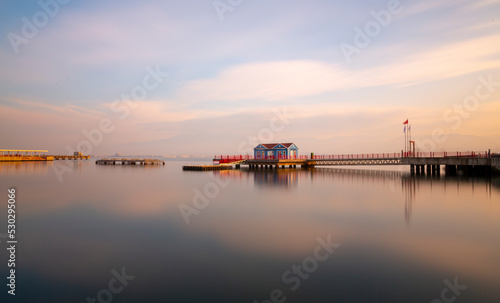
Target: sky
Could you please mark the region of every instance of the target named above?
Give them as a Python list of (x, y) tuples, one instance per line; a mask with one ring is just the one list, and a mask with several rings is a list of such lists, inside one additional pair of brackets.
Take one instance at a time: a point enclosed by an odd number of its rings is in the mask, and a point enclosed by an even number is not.
[(278, 0), (101, 1), (41, 0), (37, 1), (0, 1), (0, 149), (47, 149), (52, 154), (66, 154), (77, 150), (94, 155), (180, 155), (251, 154), (256, 143), (295, 142), (303, 153), (329, 154), (395, 152), (405, 149), (404, 120), (409, 119), (412, 137), (419, 151), (500, 151), (500, 0), (425, 0), (355, 1), (317, 0), (306, 1)]

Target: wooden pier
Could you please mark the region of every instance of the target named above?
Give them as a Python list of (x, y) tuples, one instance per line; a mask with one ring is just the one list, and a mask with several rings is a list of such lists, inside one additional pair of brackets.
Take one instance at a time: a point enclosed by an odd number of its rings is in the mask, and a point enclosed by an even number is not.
[(121, 159), (102, 159), (96, 160), (95, 164), (102, 165), (165, 165), (165, 162), (157, 159), (131, 159), (123, 158)]

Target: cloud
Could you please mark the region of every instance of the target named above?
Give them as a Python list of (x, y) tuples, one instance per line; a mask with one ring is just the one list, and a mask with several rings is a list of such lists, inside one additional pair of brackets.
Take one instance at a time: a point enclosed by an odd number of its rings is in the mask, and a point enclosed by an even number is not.
[(409, 3), (402, 13), (402, 17), (408, 17), (421, 14), (428, 13), (434, 10), (444, 8), (448, 8), (451, 6), (455, 6), (459, 3), (469, 1), (467, 0), (460, 0), (451, 2), (446, 0), (423, 0), (425, 1), (420, 1)]
[(500, 60), (491, 57), (500, 51), (500, 45), (493, 42), (500, 41), (500, 35), (490, 36), (466, 40), (438, 47), (400, 59), (391, 63), (385, 63), (367, 68), (354, 70), (335, 64), (309, 60), (302, 60), (248, 63), (228, 68), (211, 78), (191, 81), (183, 85), (179, 93), (179, 98), (190, 103), (196, 103), (208, 101), (232, 101), (255, 100), (275, 101), (314, 96), (327, 92), (387, 85), (398, 86), (412, 85), (444, 79), (500, 67)]

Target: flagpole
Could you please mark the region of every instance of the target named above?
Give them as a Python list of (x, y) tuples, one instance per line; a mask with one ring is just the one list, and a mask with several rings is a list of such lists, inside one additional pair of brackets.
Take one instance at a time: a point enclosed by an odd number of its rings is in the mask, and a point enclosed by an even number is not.
[(409, 127), (409, 146), (411, 152), (411, 124)]
[(404, 124), (404, 148), (406, 154), (406, 124)]

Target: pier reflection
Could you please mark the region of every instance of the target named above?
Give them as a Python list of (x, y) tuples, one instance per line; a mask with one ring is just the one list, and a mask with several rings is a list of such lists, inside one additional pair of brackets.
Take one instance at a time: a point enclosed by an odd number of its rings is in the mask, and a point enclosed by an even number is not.
[(414, 202), (419, 194), (427, 198), (433, 190), (437, 192), (441, 191), (445, 194), (451, 191), (459, 195), (461, 190), (473, 194), (478, 191), (490, 197), (492, 189), (500, 192), (500, 177), (496, 176), (485, 177), (477, 176), (452, 175), (440, 174), (427, 175), (423, 174), (412, 174), (408, 171), (384, 170), (340, 168), (324, 168), (319, 167), (310, 169), (275, 169), (269, 170), (244, 168), (237, 170), (213, 172), (220, 177), (236, 179), (253, 179), (255, 186), (272, 190), (294, 189), (305, 183), (320, 182), (330, 182), (337, 185), (342, 184), (359, 186), (363, 188), (371, 187), (380, 189), (391, 195), (401, 195), (401, 200), (404, 204), (404, 219), (408, 225), (411, 220)]
[(48, 168), (54, 165), (52, 161), (34, 161), (30, 162), (24, 161), (26, 162), (0, 162), (0, 175), (25, 175), (23, 174), (40, 175), (47, 174)]

